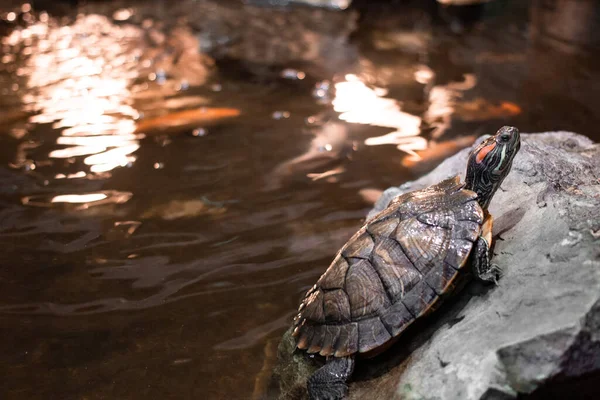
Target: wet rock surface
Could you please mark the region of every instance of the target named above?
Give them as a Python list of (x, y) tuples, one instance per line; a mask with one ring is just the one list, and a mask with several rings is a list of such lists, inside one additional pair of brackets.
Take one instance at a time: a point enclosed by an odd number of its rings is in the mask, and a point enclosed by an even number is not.
[[(560, 398), (562, 394), (574, 398), (592, 398), (600, 392), (595, 383), (600, 369), (600, 146), (577, 134), (565, 132), (522, 135), (522, 147), (514, 162), (512, 171), (494, 197), (490, 209), (495, 218), (494, 235), (495, 241), (493, 262), (503, 267), (505, 274), (497, 287), (485, 287), (473, 282), (431, 316), (413, 325), (389, 351), (373, 359), (358, 361), (348, 398), (449, 399)], [(293, 353), (293, 343), (288, 330), (279, 348), (279, 362), (274, 377), (281, 390), (281, 399), (304, 399), (306, 379), (321, 363), (301, 353)], [(369, 216), (385, 208), (390, 201), (399, 194), (431, 185), (451, 175), (459, 174), (463, 177), (469, 149), (465, 149), (419, 180), (386, 190)]]

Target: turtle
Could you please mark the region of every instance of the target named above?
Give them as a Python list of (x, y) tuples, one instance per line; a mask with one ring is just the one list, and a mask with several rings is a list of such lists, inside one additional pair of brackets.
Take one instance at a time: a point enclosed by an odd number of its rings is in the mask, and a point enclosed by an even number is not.
[(432, 312), (450, 294), (457, 291), (472, 277), (487, 283), (496, 283), (502, 274), (502, 268), (490, 262), (491, 254), (493, 218), (487, 210), (491, 199), (511, 169), (513, 159), (520, 148), (520, 134), (518, 128), (505, 126), (477, 146), (469, 153), (465, 182), (454, 176), (429, 187), (399, 195), (382, 211), (367, 221), (338, 252), (333, 261), (314, 286), (307, 291), (294, 318), (292, 335), (298, 351), (326, 356), (326, 363), (309, 377), (307, 384), (310, 399), (343, 399), (348, 391), (347, 380), (351, 377), (357, 355), (370, 357), (385, 351), (413, 321)]

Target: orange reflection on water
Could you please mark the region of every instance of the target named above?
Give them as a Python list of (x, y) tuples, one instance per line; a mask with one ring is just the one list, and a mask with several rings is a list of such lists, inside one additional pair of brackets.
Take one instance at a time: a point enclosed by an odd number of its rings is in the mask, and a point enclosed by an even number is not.
[(230, 118), (236, 117), (240, 115), (240, 110), (231, 108), (212, 108), (203, 107), (199, 108), (167, 113), (153, 118), (142, 119), (137, 125), (135, 131), (138, 132), (159, 132), (167, 130), (171, 128), (188, 128), (200, 126), (207, 126), (221, 121)]

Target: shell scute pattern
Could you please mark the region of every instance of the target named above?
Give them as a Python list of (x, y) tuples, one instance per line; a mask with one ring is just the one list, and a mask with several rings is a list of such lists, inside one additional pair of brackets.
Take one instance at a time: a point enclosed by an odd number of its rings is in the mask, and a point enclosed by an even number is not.
[(358, 340), (358, 348), (361, 353), (367, 352), (380, 346), (387, 342), (392, 337), (379, 317), (374, 317), (368, 319), (362, 320), (358, 322), (358, 329), (360, 334)]
[(401, 222), (396, 232), (396, 239), (401, 245), (403, 250), (416, 269), (423, 275), (425, 275), (440, 262), (445, 258), (447, 251), (451, 234), (450, 230), (435, 226), (423, 225), (415, 217)]
[(373, 254), (373, 266), (380, 277), (387, 292), (393, 301), (403, 297), (406, 292), (410, 291), (421, 278), (421, 274), (412, 264), (395, 240), (388, 238), (381, 238), (376, 245)]
[(323, 335), (322, 347), (319, 353), (324, 356), (331, 356), (334, 352), (334, 347), (340, 334), (340, 330), (338, 326), (323, 325), (323, 331), (322, 335)]
[(344, 248), (341, 253), (345, 259), (352, 258), (368, 259), (372, 252), (374, 247), (374, 243), (373, 239), (369, 233), (365, 229), (361, 234), (355, 237), (353, 241), (352, 239), (345, 248)]
[(337, 340), (334, 346), (334, 355), (337, 357), (343, 357), (352, 354), (356, 353), (358, 350), (358, 323), (354, 322), (339, 326), (340, 332)]
[(399, 196), (387, 208), (372, 219), (348, 241), (314, 287), (308, 291), (295, 320), (294, 334), (297, 338), (297, 348), (327, 356), (333, 355), (339, 357), (375, 349), (399, 334), (417, 318), (428, 312), (437, 299), (451, 288), (460, 268), (464, 266), (474, 243), (480, 233), (484, 215), (475, 200), (476, 194), (464, 189), (456, 177), (429, 188)]
[(396, 229), (400, 222), (399, 218), (394, 218), (377, 219), (371, 223), (367, 224), (366, 230), (373, 236), (389, 237)]
[(460, 239), (467, 240), (472, 242), (476, 242), (479, 232), (480, 224), (470, 221), (457, 221), (452, 230), (451, 239)]
[(316, 322), (325, 322), (325, 315), (323, 305), (323, 292), (318, 288), (310, 293), (304, 302), (305, 306), (302, 312), (303, 318)]
[(467, 258), (473, 246), (473, 242), (466, 240), (459, 239), (455, 239), (450, 242), (447, 253), (446, 257), (443, 261), (456, 269), (459, 269), (465, 266)]
[(382, 283), (378, 275), (368, 260), (360, 260), (350, 266), (346, 280), (346, 286), (345, 291), (348, 295), (351, 309), (351, 314), (353, 319), (371, 315), (382, 309), (389, 307), (390, 303), (386, 294)]
[(430, 212), (425, 213), (417, 215), (417, 220), (421, 223), (434, 227), (439, 227), (445, 229), (451, 229), (452, 225), (455, 220), (455, 218), (453, 210), (435, 210)]
[(398, 301), (389, 308), (382, 314), (381, 319), (384, 324), (386, 328), (393, 336), (397, 336), (402, 330), (412, 322), (415, 318), (402, 301)]
[(484, 215), (483, 211), (479, 205), (476, 201), (472, 201), (465, 204), (464, 206), (454, 210), (456, 220), (463, 221), (471, 221), (480, 224), (482, 224), (484, 220)]
[(344, 287), (345, 283), (346, 275), (349, 265), (346, 259), (339, 254), (338, 254), (330, 266), (317, 282), (316, 286), (320, 287), (324, 289), (340, 289)]
[[(400, 196), (392, 203), (394, 203), (403, 219), (416, 216), (436, 210), (450, 210), (470, 201), (475, 200), (477, 195), (472, 191), (463, 189), (463, 184), (459, 182), (459, 177), (454, 177), (448, 179), (428, 188)], [(410, 195), (403, 199), (402, 196)]]
[(447, 263), (445, 262), (437, 268), (432, 269), (425, 277), (425, 280), (430, 287), (435, 291), (437, 295), (441, 295), (448, 291), (456, 275), (456, 269)]
[(416, 318), (424, 314), (437, 299), (438, 297), (434, 290), (427, 284), (425, 280), (421, 280), (402, 300), (402, 301), (411, 314)]
[(341, 289), (329, 291), (324, 292), (324, 316), (326, 322), (346, 321), (350, 321), (351, 317), (351, 309), (348, 297), (345, 291)]

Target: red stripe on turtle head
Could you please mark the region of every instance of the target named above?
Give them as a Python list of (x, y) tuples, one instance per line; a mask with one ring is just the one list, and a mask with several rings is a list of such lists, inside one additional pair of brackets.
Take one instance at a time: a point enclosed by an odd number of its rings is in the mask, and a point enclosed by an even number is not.
[(476, 156), (476, 160), (477, 164), (480, 164), (488, 153), (492, 151), (496, 146), (495, 140), (492, 144), (485, 146), (478, 152)]

